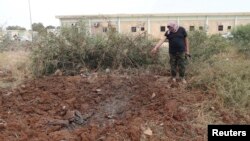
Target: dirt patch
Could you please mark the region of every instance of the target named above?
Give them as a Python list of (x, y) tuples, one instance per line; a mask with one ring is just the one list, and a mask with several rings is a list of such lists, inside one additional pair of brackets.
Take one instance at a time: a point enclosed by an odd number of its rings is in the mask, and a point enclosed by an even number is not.
[(62, 140), (69, 141), (103, 141), (112, 141), (125, 140), (129, 141), (174, 140), (206, 140), (206, 129), (207, 125), (202, 125), (199, 119), (203, 119), (201, 109), (207, 109), (207, 113), (214, 113), (216, 118), (222, 119), (214, 122), (220, 122), (224, 120), (225, 123), (231, 123), (237, 121), (243, 123), (249, 122), (246, 117), (223, 114), (224, 111), (214, 110), (214, 108), (206, 107), (206, 102), (213, 100), (216, 96), (213, 94), (205, 94), (201, 91), (192, 89), (179, 83), (173, 85), (167, 77), (146, 74), (127, 76), (129, 75), (106, 75), (94, 74), (89, 76), (62, 76), (46, 77), (30, 81), (11, 91), (1, 91), (0, 96), (0, 138), (4, 140), (16, 140), (23, 141), (30, 140), (34, 141), (49, 140), (53, 140), (58, 141)]

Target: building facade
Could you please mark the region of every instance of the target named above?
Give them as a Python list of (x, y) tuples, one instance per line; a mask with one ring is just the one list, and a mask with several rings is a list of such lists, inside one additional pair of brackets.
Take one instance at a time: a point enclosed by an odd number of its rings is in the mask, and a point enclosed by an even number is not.
[(210, 34), (225, 34), (231, 32), (236, 26), (250, 24), (250, 12), (245, 12), (243, 13), (190, 13), (168, 14), (134, 14), (104, 15), (83, 15), (73, 16), (75, 15), (69, 16), (55, 16), (60, 20), (61, 26), (76, 26), (80, 20), (85, 21), (90, 34), (94, 34), (103, 33), (107, 32), (109, 26), (114, 27), (112, 28), (121, 33), (127, 33), (138, 34), (146, 32), (156, 38), (160, 38), (164, 34), (167, 29), (166, 25), (170, 21), (176, 21), (179, 25), (184, 27), (187, 31), (198, 30), (202, 30)]

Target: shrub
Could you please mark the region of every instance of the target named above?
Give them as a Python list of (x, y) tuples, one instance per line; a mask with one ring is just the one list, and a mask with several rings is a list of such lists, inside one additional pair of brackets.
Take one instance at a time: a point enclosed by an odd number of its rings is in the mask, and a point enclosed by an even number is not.
[(50, 74), (54, 72), (57, 69), (67, 70), (67, 73), (75, 73), (75, 71), (80, 69), (80, 68), (84, 63), (84, 49), (86, 45), (86, 41), (88, 41), (87, 37), (86, 32), (75, 32), (75, 28), (70, 29), (64, 28), (58, 36), (53, 34), (47, 34), (44, 36), (40, 37), (32, 51), (33, 73), (36, 75)]
[(93, 35), (89, 35), (87, 31), (84, 22), (77, 27), (74, 27), (62, 29), (61, 33), (59, 35), (49, 34), (40, 38), (37, 43), (36, 47), (34, 47), (32, 55), (33, 65), (34, 66), (33, 71), (36, 76), (43, 75), (47, 75), (53, 73), (56, 69), (60, 69), (66, 73), (64, 74), (77, 74), (81, 68), (85, 67), (89, 69), (104, 69), (109, 68), (116, 69), (120, 67), (127, 68), (131, 67), (134, 68), (143, 67), (153, 63), (152, 59), (149, 55), (149, 52), (153, 46), (153, 42), (145, 33), (135, 36), (120, 34), (111, 30), (106, 34)]
[(193, 31), (195, 32), (191, 32), (189, 36), (190, 45), (190, 49), (192, 54), (192, 60), (195, 61), (201, 61), (201, 62), (205, 61), (214, 55), (226, 51), (230, 44), (227, 40), (219, 35), (215, 35), (207, 36), (205, 32), (197, 31)]
[(242, 25), (235, 28), (232, 33), (233, 37), (233, 39), (236, 45), (235, 45), (240, 53), (242, 53), (246, 56), (249, 57), (250, 55), (250, 24), (246, 25), (242, 26), (244, 25)]
[(207, 35), (201, 32), (194, 32), (189, 34), (191, 51), (193, 57), (191, 62), (188, 67), (188, 74), (190, 75), (192, 83), (191, 86), (201, 88), (205, 91), (214, 91), (221, 97), (224, 102), (226, 106), (231, 106), (238, 107), (249, 108), (250, 104), (250, 98), (249, 94), (250, 84), (249, 74), (250, 70), (249, 66), (250, 64), (249, 60), (243, 58), (235, 52), (235, 49), (233, 45), (230, 41), (218, 35), (207, 36)]

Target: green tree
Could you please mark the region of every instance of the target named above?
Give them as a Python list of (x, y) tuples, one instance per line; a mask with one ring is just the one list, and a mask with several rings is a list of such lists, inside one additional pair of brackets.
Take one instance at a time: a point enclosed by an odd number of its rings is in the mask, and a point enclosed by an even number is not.
[(41, 23), (33, 23), (32, 25), (32, 29), (33, 31), (37, 31), (39, 34), (43, 34), (46, 33), (46, 30), (43, 24)]
[(50, 25), (45, 28), (47, 29), (55, 29), (57, 27)]
[(19, 26), (15, 25), (17, 26), (9, 26), (5, 29), (10, 30), (26, 30), (26, 28)]

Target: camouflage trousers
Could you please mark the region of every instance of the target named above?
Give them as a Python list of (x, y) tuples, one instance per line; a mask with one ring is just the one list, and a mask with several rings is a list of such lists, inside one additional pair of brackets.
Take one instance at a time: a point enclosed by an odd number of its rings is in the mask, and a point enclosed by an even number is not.
[(170, 54), (170, 59), (171, 75), (172, 77), (176, 77), (176, 76), (179, 71), (179, 74), (180, 78), (184, 78), (185, 77), (186, 63), (187, 65), (186, 61), (185, 54), (184, 52), (179, 53), (181, 52), (179, 52), (175, 54), (171, 54), (170, 52), (169, 56)]

